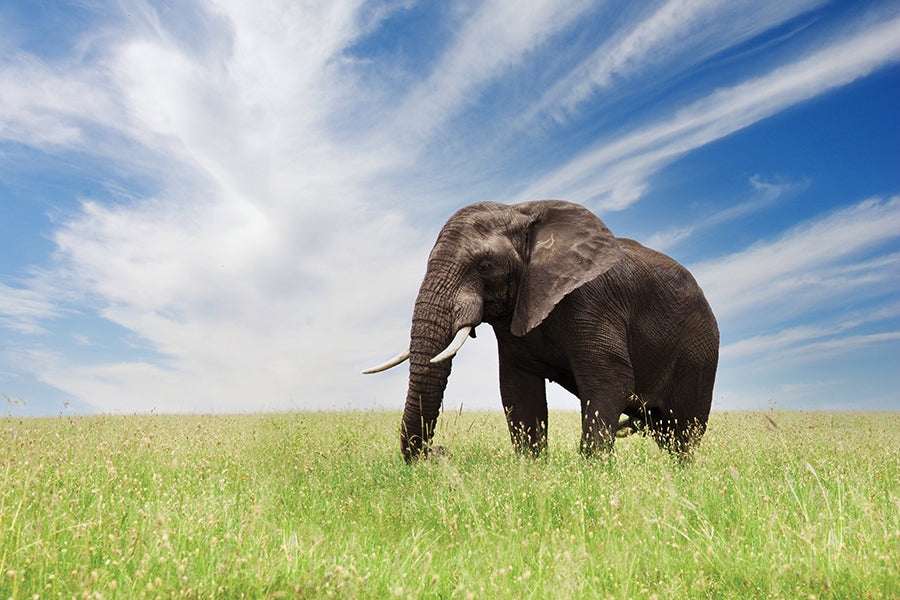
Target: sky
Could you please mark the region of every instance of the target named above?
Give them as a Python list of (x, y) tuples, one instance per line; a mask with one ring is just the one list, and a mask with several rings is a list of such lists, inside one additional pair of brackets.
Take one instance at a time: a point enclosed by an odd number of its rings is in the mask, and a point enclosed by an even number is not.
[[(713, 409), (900, 410), (900, 2), (880, 0), (457, 1), (265, 0), (105, 1), (11, 0), (0, 8), (0, 414), (19, 415), (245, 412), (309, 410), (403, 410), (408, 372), (405, 366), (372, 376), (360, 373), (406, 348), (413, 304), (436, 233), (455, 210), (472, 202), (562, 199), (587, 205), (619, 236), (634, 238), (675, 258), (694, 273), (718, 318), (722, 341)], [(444, 402), (446, 410), (500, 410), (495, 340), (484, 325), (456, 358)], [(550, 408), (577, 410), (579, 401), (551, 384)]]

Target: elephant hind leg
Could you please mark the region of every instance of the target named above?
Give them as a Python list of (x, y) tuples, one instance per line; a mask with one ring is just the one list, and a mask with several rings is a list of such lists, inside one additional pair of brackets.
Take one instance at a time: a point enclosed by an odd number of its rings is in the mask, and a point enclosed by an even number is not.
[(668, 415), (660, 415), (654, 418), (651, 427), (651, 435), (660, 447), (667, 451), (681, 462), (686, 463), (691, 461), (694, 450), (699, 443), (706, 428), (706, 420), (702, 419), (678, 416), (670, 412)]
[(648, 426), (658, 445), (677, 457), (689, 461), (694, 449), (699, 443), (705, 431), (712, 401), (715, 368), (709, 369), (699, 365), (688, 363), (685, 367), (685, 361), (678, 361), (683, 364), (676, 365), (669, 387), (664, 392), (657, 406), (648, 410)]
[(643, 400), (636, 393), (632, 395), (622, 412), (619, 418), (618, 427), (616, 433), (616, 437), (623, 438), (635, 434), (646, 435), (648, 426), (647, 407)]
[(627, 410), (632, 395), (630, 391), (633, 387), (633, 379), (629, 370), (623, 367), (617, 375), (607, 380), (598, 379), (579, 381), (578, 389), (583, 392), (581, 399), (582, 419), (582, 436), (580, 448), (582, 454), (587, 457), (607, 455), (612, 451), (616, 436), (622, 424), (620, 418), (622, 414), (629, 415), (629, 420), (624, 426), (630, 423), (640, 430), (642, 422), (639, 415), (633, 420)]

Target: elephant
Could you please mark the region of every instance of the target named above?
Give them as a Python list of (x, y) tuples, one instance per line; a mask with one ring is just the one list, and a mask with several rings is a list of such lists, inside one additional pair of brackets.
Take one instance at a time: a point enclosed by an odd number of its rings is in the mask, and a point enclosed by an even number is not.
[(492, 326), (498, 346), (500, 395), (513, 447), (522, 454), (537, 456), (546, 451), (548, 410), (545, 379), (557, 383), (581, 400), (581, 453), (586, 456), (610, 455), (617, 433), (627, 428), (651, 435), (661, 448), (689, 461), (707, 426), (718, 360), (719, 334), (716, 319), (701, 289), (687, 269), (671, 258), (627, 238), (616, 238), (599, 218), (582, 205), (558, 200), (542, 200), (509, 205), (489, 201), (460, 208), (443, 226), (432, 249), (413, 311), (409, 348), (395, 358), (365, 373), (379, 372), (409, 360), (409, 384), (400, 430), (401, 454), (407, 462), (428, 453), (455, 354), (480, 323)]

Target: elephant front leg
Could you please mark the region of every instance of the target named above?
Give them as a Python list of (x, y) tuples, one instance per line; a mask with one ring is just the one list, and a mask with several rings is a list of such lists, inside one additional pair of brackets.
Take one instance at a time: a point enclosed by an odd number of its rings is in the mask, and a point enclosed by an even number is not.
[(547, 448), (547, 428), (548, 410), (546, 396), (545, 380), (541, 376), (523, 371), (516, 366), (510, 356), (506, 355), (501, 351), (499, 358), (501, 397), (512, 442), (517, 452), (534, 456), (540, 455)]

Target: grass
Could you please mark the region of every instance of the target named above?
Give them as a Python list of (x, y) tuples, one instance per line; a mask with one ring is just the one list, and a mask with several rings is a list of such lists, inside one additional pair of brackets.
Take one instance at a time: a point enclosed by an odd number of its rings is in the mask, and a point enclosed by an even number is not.
[(48, 419), (0, 418), (0, 600), (7, 598), (784, 598), (898, 598), (900, 588), (900, 413), (769, 413), (715, 413), (693, 466), (680, 469), (648, 439), (633, 437), (618, 441), (615, 461), (585, 461), (577, 455), (577, 413), (551, 413), (549, 454), (535, 461), (513, 455), (501, 413), (449, 414), (439, 423), (437, 443), (447, 446), (453, 456), (405, 466), (398, 456), (398, 413), (373, 413), (194, 416), (63, 417)]

